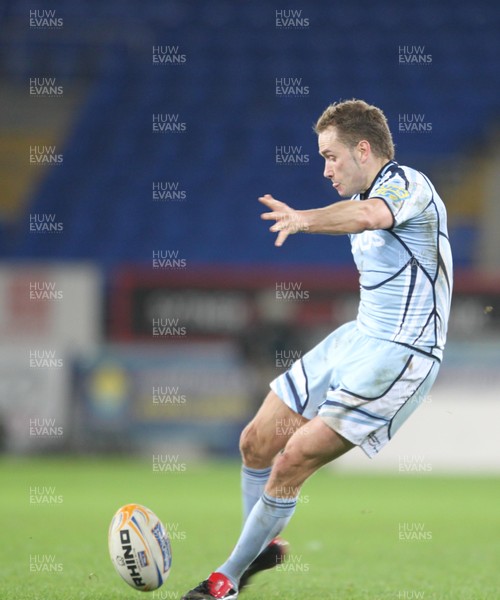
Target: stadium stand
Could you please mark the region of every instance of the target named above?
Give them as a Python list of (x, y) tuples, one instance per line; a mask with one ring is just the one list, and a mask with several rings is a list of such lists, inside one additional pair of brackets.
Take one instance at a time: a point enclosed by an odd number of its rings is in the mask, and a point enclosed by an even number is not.
[[(63, 146), (64, 168), (47, 168), (24, 213), (1, 248), (4, 258), (88, 259), (109, 267), (123, 262), (142, 263), (150, 260), (152, 247), (177, 249), (188, 261), (231, 263), (318, 263), (340, 265), (350, 261), (348, 243), (342, 238), (291, 239), (285, 252), (274, 250), (266, 227), (260, 222), (257, 196), (269, 192), (301, 208), (335, 200), (328, 183), (321, 180), (322, 166), (310, 126), (330, 100), (360, 96), (383, 107), (393, 129), (399, 161), (427, 171), (438, 182), (447, 180), (442, 166), (469, 152), (486, 138), (500, 106), (500, 81), (497, 75), (500, 9), (491, 10), (491, 2), (435, 3), (428, 12), (423, 3), (373, 2), (304, 4), (301, 9), (307, 30), (276, 27), (275, 8), (262, 1), (237, 3), (222, 0), (205, 4), (170, 1), (168, 11), (158, 3), (123, 0), (52, 2), (50, 8), (65, 20), (61, 30), (33, 32), (26, 25), (30, 11), (48, 9), (44, 1), (4, 1), (0, 16), (4, 28), (3, 45), (7, 48), (0, 65), (4, 80), (24, 82), (34, 74), (51, 74), (69, 87), (81, 78), (90, 82), (89, 92)], [(474, 223), (452, 222), (453, 241), (461, 264), (472, 263)], [(30, 235), (26, 222), (32, 213), (55, 214), (65, 227), (61, 235)], [(152, 47), (160, 45), (180, 46), (178, 52), (187, 56), (184, 64), (164, 66), (152, 64)], [(152, 184), (161, 181), (175, 182), (186, 195), (185, 201), (152, 201)], [(310, 92), (299, 97), (280, 97), (275, 94), (276, 78), (298, 77)], [(301, 166), (276, 165), (276, 146), (298, 146), (307, 163)], [(433, 133), (408, 134), (398, 131), (398, 123), (404, 114), (421, 115)], [(187, 128), (179, 133), (152, 133), (153, 114), (171, 115)], [(404, 47), (422, 47), (430, 62), (419, 66), (399, 63)], [(455, 207), (449, 198), (450, 216)], [(84, 21), (86, 34), (78, 29)]]

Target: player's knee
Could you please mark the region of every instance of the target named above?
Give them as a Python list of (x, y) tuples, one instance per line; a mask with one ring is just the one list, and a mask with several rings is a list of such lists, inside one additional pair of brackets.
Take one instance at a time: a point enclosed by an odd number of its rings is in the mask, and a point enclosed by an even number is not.
[(270, 479), (266, 488), (267, 492), (276, 497), (294, 497), (298, 496), (302, 484), (305, 478), (303, 466), (296, 454), (285, 449), (276, 459), (274, 463)]
[(298, 453), (292, 450), (285, 449), (277, 458), (274, 465), (274, 472), (279, 479), (284, 479), (300, 470), (302, 464)]
[(260, 439), (257, 427), (252, 421), (250, 424), (245, 427), (240, 437), (240, 452), (245, 465), (251, 468), (266, 468), (272, 458), (269, 457), (264, 440)]
[(296, 489), (297, 493), (303, 483), (319, 466), (314, 455), (306, 451), (298, 444), (288, 443), (283, 452), (277, 457), (273, 466), (272, 479), (276, 488), (289, 490)]

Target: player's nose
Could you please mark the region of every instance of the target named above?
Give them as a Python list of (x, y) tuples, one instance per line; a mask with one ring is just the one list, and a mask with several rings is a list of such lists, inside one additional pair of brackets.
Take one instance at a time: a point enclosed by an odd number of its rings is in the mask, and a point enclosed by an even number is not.
[(325, 163), (324, 172), (323, 174), (325, 178), (332, 179), (333, 179), (333, 169), (329, 163), (329, 161), (326, 161)]

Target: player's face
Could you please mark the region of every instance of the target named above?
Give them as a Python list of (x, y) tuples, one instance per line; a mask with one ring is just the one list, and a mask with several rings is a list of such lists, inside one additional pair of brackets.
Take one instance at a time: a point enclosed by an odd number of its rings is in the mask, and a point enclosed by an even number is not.
[(341, 197), (350, 197), (365, 190), (367, 186), (366, 181), (367, 178), (363, 168), (362, 153), (357, 147), (355, 148), (348, 147), (337, 139), (337, 133), (335, 127), (331, 127), (319, 134), (318, 139), (319, 151), (325, 160), (324, 176), (331, 181), (333, 186)]

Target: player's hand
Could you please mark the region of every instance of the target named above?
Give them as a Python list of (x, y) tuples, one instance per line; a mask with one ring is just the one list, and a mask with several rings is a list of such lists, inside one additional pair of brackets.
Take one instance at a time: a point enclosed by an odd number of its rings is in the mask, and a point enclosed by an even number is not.
[(307, 231), (307, 225), (300, 211), (295, 210), (283, 202), (275, 199), (268, 194), (259, 198), (259, 201), (273, 211), (261, 214), (261, 218), (265, 220), (273, 220), (277, 222), (269, 228), (271, 232), (279, 232), (275, 242), (275, 246), (282, 246), (285, 241), (290, 234), (294, 234), (303, 231)]

